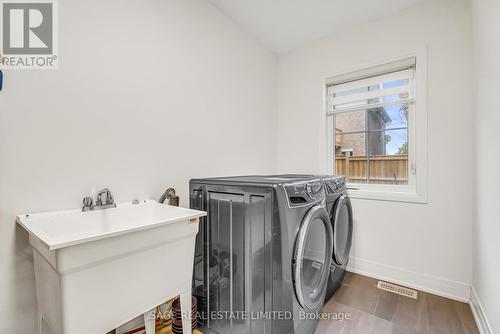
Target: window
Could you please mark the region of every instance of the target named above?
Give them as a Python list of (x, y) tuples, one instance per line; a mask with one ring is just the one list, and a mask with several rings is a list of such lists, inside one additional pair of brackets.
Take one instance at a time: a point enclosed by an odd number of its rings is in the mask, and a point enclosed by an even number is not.
[[(327, 79), (327, 120), (329, 124), (329, 167), (336, 174), (345, 176), (351, 189), (355, 190), (354, 197), (358, 194), (365, 194), (361, 197), (388, 199), (409, 199), (409, 195), (414, 195), (410, 200), (425, 199), (417, 190), (417, 128), (415, 124), (417, 119), (426, 119), (425, 115), (419, 118), (417, 114), (417, 97), (416, 93), (417, 67), (416, 56), (334, 77)], [(426, 112), (422, 107), (422, 114)]]

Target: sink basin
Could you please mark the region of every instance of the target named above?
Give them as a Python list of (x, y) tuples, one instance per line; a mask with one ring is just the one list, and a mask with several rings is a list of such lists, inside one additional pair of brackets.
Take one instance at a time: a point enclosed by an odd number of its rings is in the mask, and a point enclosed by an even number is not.
[(205, 212), (160, 204), (151, 200), (144, 200), (137, 204), (119, 204), (114, 208), (98, 211), (83, 212), (79, 209), (42, 213), (18, 215), (17, 222), (29, 232), (30, 243), (33, 248), (39, 324), (39, 334), (96, 334), (105, 333), (161, 304), (171, 298), (181, 294), (181, 302), (190, 300), (195, 238), (198, 231), (199, 217), (206, 216)]

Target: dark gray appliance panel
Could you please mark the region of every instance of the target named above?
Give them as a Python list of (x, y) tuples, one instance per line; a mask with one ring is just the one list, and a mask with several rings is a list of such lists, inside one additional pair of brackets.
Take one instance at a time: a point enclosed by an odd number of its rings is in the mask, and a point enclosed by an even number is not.
[[(227, 194), (212, 192), (208, 192), (208, 238), (207, 251), (211, 259), (208, 271), (208, 276), (210, 280), (208, 287), (208, 295), (213, 288), (216, 296), (214, 303), (208, 303), (209, 314), (215, 314), (212, 312), (240, 312), (245, 310), (244, 281), (245, 270), (244, 261), (244, 227), (245, 223), (244, 200), (244, 195)], [(220, 319), (217, 315), (216, 319), (212, 319), (209, 323), (211, 329), (221, 333), (230, 333), (242, 322), (238, 319)]]
[[(198, 301), (198, 306), (201, 317), (200, 325), (212, 332), (224, 334), (235, 333), (272, 333), (272, 321), (255, 319), (252, 315), (272, 309), (272, 247), (271, 228), (272, 210), (271, 193), (257, 193), (239, 192), (221, 189), (221, 187), (202, 186), (191, 190), (191, 207), (208, 211), (208, 216), (201, 222), (196, 244), (193, 288)], [(236, 316), (244, 311), (248, 311), (246, 318)], [(227, 312), (231, 312), (233, 316), (227, 319)]]

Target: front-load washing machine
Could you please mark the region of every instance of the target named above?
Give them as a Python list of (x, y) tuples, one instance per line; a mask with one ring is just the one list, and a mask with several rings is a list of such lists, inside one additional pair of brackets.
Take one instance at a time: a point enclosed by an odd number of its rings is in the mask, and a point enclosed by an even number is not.
[(325, 297), (325, 301), (329, 300), (340, 286), (346, 275), (346, 267), (348, 263), (352, 241), (353, 227), (353, 217), (351, 203), (347, 193), (347, 188), (344, 176), (325, 176), (323, 178), (326, 194), (326, 205), (332, 227), (333, 235), (333, 244), (332, 259), (330, 267), (330, 274), (327, 287), (327, 292)]
[(203, 179), (195, 179), (190, 181), (191, 207), (207, 211), (208, 215), (200, 220), (200, 230), (197, 237), (194, 265), (193, 291), (198, 301), (199, 323), (206, 332), (225, 334), (234, 333), (313, 334), (318, 323), (318, 313), (322, 309), (329, 277), (331, 257), (333, 246), (332, 226), (326, 207), (324, 184), (321, 178), (313, 175), (279, 175), (275, 176), (249, 176)]

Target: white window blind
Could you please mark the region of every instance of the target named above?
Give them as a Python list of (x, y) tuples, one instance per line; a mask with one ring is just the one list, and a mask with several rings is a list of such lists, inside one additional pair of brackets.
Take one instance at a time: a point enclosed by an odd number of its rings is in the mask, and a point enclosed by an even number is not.
[(328, 114), (374, 108), (393, 104), (412, 103), (414, 99), (413, 82), (415, 66), (415, 58), (409, 58), (394, 64), (388, 64), (383, 67), (379, 67), (351, 73), (336, 77), (330, 78), (327, 85), (328, 101)]

